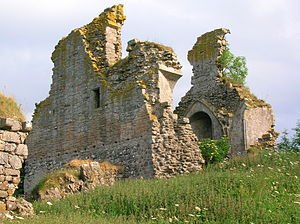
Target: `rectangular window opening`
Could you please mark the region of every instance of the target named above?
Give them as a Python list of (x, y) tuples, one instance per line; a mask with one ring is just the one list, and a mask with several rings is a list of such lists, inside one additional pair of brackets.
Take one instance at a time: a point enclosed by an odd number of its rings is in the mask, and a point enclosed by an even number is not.
[(99, 108), (100, 106), (100, 88), (97, 88), (93, 90), (94, 94), (94, 102), (95, 108)]

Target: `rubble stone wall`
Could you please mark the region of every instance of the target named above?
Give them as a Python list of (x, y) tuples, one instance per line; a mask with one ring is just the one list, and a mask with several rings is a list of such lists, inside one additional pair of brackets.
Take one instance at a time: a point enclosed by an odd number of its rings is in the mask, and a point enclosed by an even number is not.
[(250, 145), (257, 143), (260, 138), (270, 130), (274, 131), (272, 129), (274, 125), (274, 118), (272, 112), (271, 106), (253, 95), (245, 86), (233, 82), (223, 75), (221, 66), (217, 61), (227, 46), (225, 36), (230, 31), (226, 29), (218, 29), (204, 34), (198, 38), (195, 44), (188, 54), (188, 59), (193, 67), (192, 87), (182, 99), (175, 111), (181, 117), (189, 117), (193, 123), (194, 117), (198, 115), (198, 124), (205, 124), (212, 127), (206, 129), (211, 132), (204, 135), (196, 132), (206, 130), (203, 128), (193, 129), (198, 136), (210, 136), (214, 139), (217, 139), (224, 135), (228, 137), (230, 142), (232, 155), (245, 154)]
[(28, 150), (25, 141), (28, 131), (30, 130), (26, 124), (9, 118), (0, 118), (0, 212), (3, 212), (7, 210), (14, 210), (16, 206), (15, 204), (16, 198), (13, 197), (15, 190), (17, 189), (20, 182), (20, 171), (28, 155)]

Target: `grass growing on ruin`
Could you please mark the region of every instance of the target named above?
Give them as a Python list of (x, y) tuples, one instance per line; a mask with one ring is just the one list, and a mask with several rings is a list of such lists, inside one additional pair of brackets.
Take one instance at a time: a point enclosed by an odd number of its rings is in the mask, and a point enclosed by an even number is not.
[(288, 152), (284, 153), (264, 153), (255, 157), (239, 158), (208, 167), (202, 172), (169, 179), (153, 180), (129, 180), (117, 183), (112, 187), (101, 187), (91, 192), (83, 193), (58, 201), (54, 201), (52, 205), (39, 202), (34, 204), (37, 216), (29, 220), (17, 221), (21, 223), (122, 223), (300, 223), (300, 153)]
[(18, 105), (13, 97), (9, 97), (0, 92), (0, 117), (3, 118), (13, 118), (20, 121), (25, 121), (25, 118), (20, 108), (20, 105)]

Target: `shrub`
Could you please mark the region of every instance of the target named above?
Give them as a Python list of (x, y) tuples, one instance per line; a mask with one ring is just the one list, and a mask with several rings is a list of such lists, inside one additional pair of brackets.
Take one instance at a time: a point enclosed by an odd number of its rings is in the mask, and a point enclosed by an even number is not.
[(218, 162), (222, 162), (227, 155), (229, 151), (230, 146), (229, 143), (228, 138), (224, 137), (220, 138), (222, 139), (215, 140), (209, 139), (204, 139), (199, 142), (199, 148), (201, 152), (206, 164)]

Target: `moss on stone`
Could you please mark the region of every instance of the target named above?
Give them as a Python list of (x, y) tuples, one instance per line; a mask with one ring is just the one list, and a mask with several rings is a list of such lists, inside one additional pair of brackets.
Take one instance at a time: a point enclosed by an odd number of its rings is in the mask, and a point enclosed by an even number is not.
[(18, 105), (13, 97), (6, 96), (2, 93), (0, 91), (0, 117), (3, 118), (11, 118), (23, 122), (25, 121), (25, 117), (23, 113), (22, 112), (20, 105)]
[(213, 58), (217, 58), (220, 54), (220, 41), (222, 44), (222, 41), (227, 33), (231, 32), (227, 29), (226, 29), (220, 28), (222, 29), (217, 29), (210, 32), (206, 33), (198, 38), (196, 43), (193, 47), (188, 53), (188, 60), (192, 63)]

